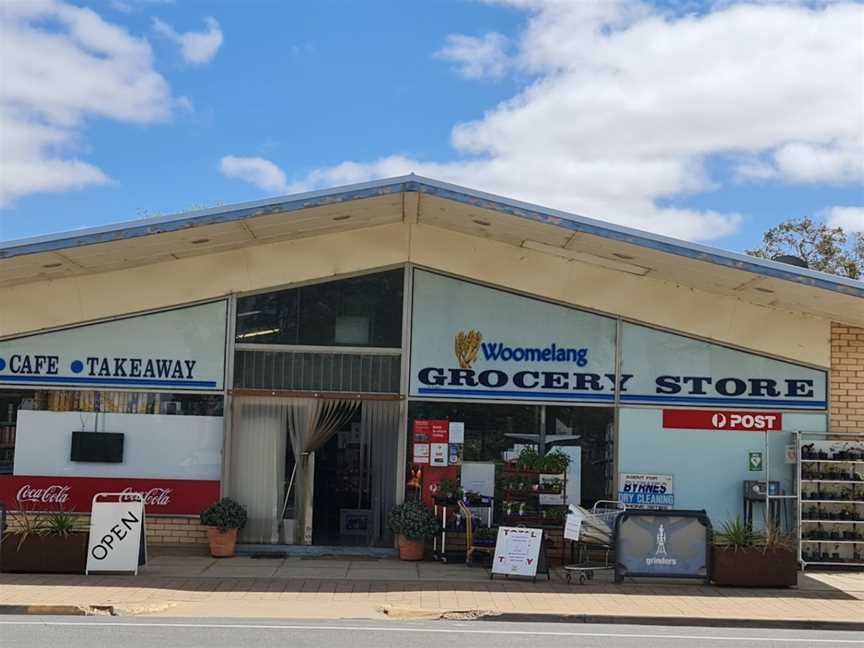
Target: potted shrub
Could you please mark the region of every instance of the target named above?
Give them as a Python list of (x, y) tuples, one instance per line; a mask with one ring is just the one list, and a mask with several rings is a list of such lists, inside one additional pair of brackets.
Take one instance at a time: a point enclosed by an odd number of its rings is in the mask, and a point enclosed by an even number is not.
[(40, 573), (60, 573), (81, 574), (85, 573), (88, 542), (87, 528), (80, 517), (70, 512), (60, 511), (43, 514), (26, 511), (18, 511), (9, 513), (10, 518), (7, 531), (3, 535), (3, 543), (0, 549), (0, 571), (7, 572)]
[(211, 505), (200, 514), (200, 521), (202, 525), (207, 527), (207, 531), (210, 553), (214, 557), (229, 557), (234, 555), (238, 531), (245, 526), (247, 515), (245, 508), (234, 500), (226, 497)]
[(440, 526), (433, 513), (429, 508), (418, 502), (408, 501), (395, 507), (389, 514), (388, 525), (391, 531), (398, 536), (400, 560), (422, 560), (424, 556), (424, 539), (431, 537), (439, 531)]
[(797, 563), (794, 541), (790, 536), (770, 527), (764, 532), (755, 531), (738, 516), (734, 520), (725, 522), (716, 536), (712, 554), (712, 580), (718, 585), (745, 587), (789, 587), (797, 584)]

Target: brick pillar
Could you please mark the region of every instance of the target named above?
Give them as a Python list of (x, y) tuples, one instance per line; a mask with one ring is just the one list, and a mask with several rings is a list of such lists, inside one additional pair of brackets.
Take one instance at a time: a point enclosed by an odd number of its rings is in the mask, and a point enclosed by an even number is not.
[(830, 401), (830, 432), (864, 432), (864, 328), (853, 327), (832, 322), (831, 333), (831, 378)]

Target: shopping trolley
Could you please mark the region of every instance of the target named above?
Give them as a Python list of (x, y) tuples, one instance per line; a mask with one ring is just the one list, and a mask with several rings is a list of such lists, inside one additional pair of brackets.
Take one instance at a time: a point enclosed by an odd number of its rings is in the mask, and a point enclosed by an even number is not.
[(574, 576), (578, 577), (580, 584), (584, 584), (586, 580), (592, 580), (596, 571), (614, 569), (614, 532), (616, 518), (627, 508), (622, 502), (607, 500), (598, 500), (590, 511), (579, 507), (571, 506), (576, 514), (581, 514), (583, 518), (578, 540), (571, 540), (571, 562), (564, 566), (567, 582), (571, 583)]

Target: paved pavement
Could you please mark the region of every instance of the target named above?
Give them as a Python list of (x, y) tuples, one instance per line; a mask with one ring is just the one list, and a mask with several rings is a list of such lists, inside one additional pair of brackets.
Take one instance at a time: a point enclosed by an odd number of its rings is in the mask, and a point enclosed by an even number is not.
[(166, 556), (156, 557), (139, 576), (85, 576), (0, 574), (0, 605), (50, 605), (115, 606), (120, 612), (167, 617), (337, 619), (432, 618), (451, 611), (517, 615), (566, 615), (733, 620), (848, 622), (864, 623), (864, 574), (810, 573), (802, 575), (797, 589), (757, 590), (712, 587), (687, 582), (626, 582), (616, 586), (607, 575), (585, 585), (567, 584), (556, 570), (551, 581), (489, 580), (487, 570), (456, 564), (408, 563), (387, 559), (253, 559), (248, 557), (214, 560), (204, 556)]
[(89, 648), (93, 646), (121, 645), (125, 648), (166, 648), (185, 647), (230, 648), (253, 645), (260, 648), (274, 648), (289, 645), (295, 648), (341, 645), (350, 632), (352, 648), (375, 648), (410, 645), (415, 648), (431, 648), (458, 644), (479, 648), (523, 648), (527, 644), (542, 642), (543, 648), (612, 648), (651, 647), (666, 648), (767, 647), (829, 646), (846, 647), (864, 646), (864, 640), (860, 633), (803, 631), (640, 626), (485, 622), (387, 623), (352, 621), (254, 622), (230, 619), (216, 622), (195, 618), (169, 621), (148, 619), (82, 619), (60, 620), (56, 618), (0, 617), (0, 634), (4, 648), (33, 648), (60, 644), (67, 648)]

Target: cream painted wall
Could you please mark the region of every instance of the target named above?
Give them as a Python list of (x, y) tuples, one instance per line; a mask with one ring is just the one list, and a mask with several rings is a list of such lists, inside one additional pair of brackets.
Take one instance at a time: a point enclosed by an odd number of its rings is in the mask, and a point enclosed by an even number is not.
[(830, 322), (798, 313), (790, 313), (652, 279), (604, 269), (501, 243), (424, 225), (395, 224), (312, 238), (268, 244), (100, 274), (0, 288), (0, 337), (196, 301), (240, 292), (299, 282), (411, 261), (424, 266), (568, 303), (606, 312), (783, 357), (827, 367), (830, 363)]

